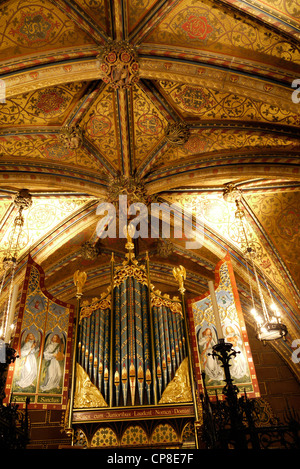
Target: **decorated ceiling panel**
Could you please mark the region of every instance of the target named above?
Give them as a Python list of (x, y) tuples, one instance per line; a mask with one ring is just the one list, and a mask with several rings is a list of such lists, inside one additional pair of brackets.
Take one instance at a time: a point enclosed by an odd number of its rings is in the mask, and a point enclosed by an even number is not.
[(300, 22), (300, 10), (298, 2), (291, 2), (287, 0), (271, 0), (267, 1), (261, 0), (248, 0), (244, 1), (241, 7), (239, 0), (228, 0), (227, 3), (241, 8), (252, 15), (255, 15), (255, 10), (251, 7), (255, 7), (257, 16), (263, 17), (265, 21), (270, 24), (274, 23), (274, 18), (281, 26), (281, 27), (297, 37), (299, 37), (299, 33), (296, 28), (298, 27)]
[(91, 105), (82, 120), (81, 125), (85, 130), (86, 139), (90, 141), (97, 150), (98, 153), (116, 170), (118, 170), (120, 166), (120, 146), (118, 137), (116, 116), (117, 108), (117, 99), (108, 87), (105, 87), (99, 94), (99, 95)]
[(77, 0), (73, 2), (73, 3), (78, 5), (86, 15), (87, 19), (92, 19), (95, 23), (95, 24), (100, 26), (104, 32), (109, 33), (108, 9), (109, 8), (105, 0)]
[(211, 50), (230, 57), (234, 48), (235, 53), (247, 60), (251, 50), (251, 60), (268, 63), (271, 59), (276, 58), (283, 62), (281, 66), (286, 62), (293, 62), (299, 64), (300, 57), (298, 48), (293, 47), (285, 37), (271, 31), (266, 27), (240, 13), (236, 12), (225, 6), (212, 1), (181, 0), (154, 30), (147, 37), (146, 42), (157, 44), (180, 45), (186, 47), (186, 43), (193, 48), (207, 51)]
[[(33, 249), (55, 230), (59, 226), (85, 206), (88, 200), (84, 197), (71, 197), (67, 195), (54, 196), (48, 195), (47, 196), (39, 195), (33, 198), (33, 202), (31, 207), (26, 211), (24, 211), (24, 223), (20, 238), (20, 251), (19, 256), (20, 258)], [(12, 199), (4, 195), (1, 199), (2, 214), (2, 219), (5, 223), (1, 230), (0, 234), (1, 238), (0, 242), (1, 248), (0, 254), (1, 258), (1, 265), (13, 231), (13, 226), (17, 211), (13, 206)]]
[(135, 165), (138, 166), (155, 147), (159, 145), (164, 138), (164, 130), (168, 123), (167, 119), (160, 108), (159, 103), (154, 103), (151, 99), (151, 95), (147, 95), (147, 93), (137, 86), (135, 86), (132, 93), (133, 109), (134, 142)]
[(300, 119), (299, 113), (292, 113), (285, 109), (281, 109), (280, 105), (272, 106), (258, 100), (232, 93), (218, 91), (214, 91), (208, 88), (168, 82), (160, 82), (159, 85), (162, 91), (175, 107), (179, 109), (184, 118), (193, 117), (204, 120), (211, 119), (220, 119), (251, 121), (286, 124), (295, 125), (299, 125)]
[(72, 83), (61, 86), (45, 88), (37, 91), (22, 94), (12, 98), (7, 99), (5, 106), (0, 107), (0, 127), (9, 127), (15, 125), (21, 126), (44, 125), (63, 125), (66, 118), (84, 91), (86, 86), (84, 82), (79, 83)]
[(1, 20), (0, 27), (1, 46), (0, 49), (0, 60), (5, 60), (14, 58), (16, 59), (23, 55), (35, 54), (48, 51), (59, 50), (69, 46), (76, 46), (86, 44), (93, 44), (94, 40), (71, 19), (68, 17), (67, 12), (62, 11), (49, 1), (44, 1), (25, 2), (22, 0), (17, 0), (9, 2), (4, 2), (0, 7)]
[(74, 149), (65, 147), (61, 141), (58, 135), (33, 135), (35, 136), (29, 135), (0, 136), (0, 155), (4, 155), (8, 158), (14, 158), (15, 163), (19, 159), (28, 158), (29, 160), (34, 159), (46, 160), (50, 162), (62, 162), (68, 165), (83, 167), (95, 171), (102, 170), (102, 165), (97, 159), (82, 148)]
[(133, 29), (139, 25), (139, 24), (157, 3), (159, 3), (158, 0), (128, 0), (128, 28), (130, 33)]
[[(203, 217), (203, 224), (206, 229), (212, 229), (218, 236), (227, 240), (228, 244), (242, 252), (238, 223), (235, 217), (236, 208), (234, 204), (229, 204), (224, 201), (222, 193), (218, 194), (204, 194), (185, 194), (187, 195), (179, 194), (167, 197), (171, 204), (175, 202), (183, 207), (185, 205), (192, 205), (195, 211), (198, 215)], [(264, 238), (265, 233), (256, 229), (249, 223), (249, 240), (255, 247), (257, 254), (257, 264), (263, 270), (265, 274), (278, 290), (280, 290), (284, 296), (288, 297), (290, 290), (288, 285), (282, 275), (276, 257), (272, 251), (272, 247), (270, 247)], [(250, 196), (245, 195), (245, 199), (249, 202)], [(290, 224), (292, 232), (296, 226)], [(260, 194), (261, 198), (265, 197), (265, 194)], [(259, 198), (258, 194), (252, 198)], [(253, 206), (251, 202), (250, 206)]]
[(291, 272), (298, 289), (300, 288), (300, 273), (298, 267), (298, 261), (300, 254), (300, 240), (299, 231), (300, 227), (299, 198), (299, 191), (285, 191), (279, 194), (278, 193), (266, 194), (256, 194), (247, 196), (246, 200), (259, 224), (264, 227), (264, 230), (269, 239), (271, 239), (275, 250), (276, 250), (281, 261), (285, 263), (289, 272)]
[(155, 162), (155, 167), (159, 167), (164, 165), (168, 165), (173, 162), (191, 157), (195, 155), (205, 154), (209, 152), (215, 152), (241, 150), (250, 152), (254, 149), (263, 149), (268, 148), (285, 149), (289, 150), (299, 147), (299, 140), (290, 136), (264, 132), (227, 129), (204, 128), (191, 131), (190, 137), (187, 142), (182, 145), (175, 148), (168, 148)]

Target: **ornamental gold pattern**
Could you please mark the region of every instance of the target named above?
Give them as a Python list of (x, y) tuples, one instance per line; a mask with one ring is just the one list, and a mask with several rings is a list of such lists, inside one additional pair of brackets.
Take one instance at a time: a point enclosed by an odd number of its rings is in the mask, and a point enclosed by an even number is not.
[(181, 364), (177, 370), (173, 379), (168, 385), (163, 394), (159, 402), (159, 404), (173, 403), (178, 402), (188, 402), (192, 401), (192, 395), (189, 376), (189, 369), (188, 358), (186, 357)]
[(74, 401), (74, 408), (88, 408), (107, 407), (107, 404), (104, 399), (102, 395), (96, 386), (91, 382), (89, 377), (82, 367), (77, 363), (76, 368), (76, 387)]
[(135, 265), (129, 264), (116, 269), (114, 280), (114, 287), (118, 286), (128, 277), (132, 277), (134, 278), (141, 283), (147, 286), (148, 282), (147, 276), (145, 272), (142, 268)]

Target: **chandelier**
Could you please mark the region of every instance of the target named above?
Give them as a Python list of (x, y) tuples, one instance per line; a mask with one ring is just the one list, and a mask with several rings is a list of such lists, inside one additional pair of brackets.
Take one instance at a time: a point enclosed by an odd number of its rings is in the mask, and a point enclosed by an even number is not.
[(21, 236), (24, 223), (23, 211), (29, 208), (32, 204), (31, 196), (27, 189), (22, 189), (15, 197), (13, 201), (14, 208), (17, 208), (17, 214), (13, 222), (11, 231), (8, 237), (8, 244), (6, 249), (5, 249), (3, 261), (3, 274), (0, 287), (0, 298), (2, 295), (6, 278), (8, 281), (8, 296), (5, 302), (0, 325), (0, 339), (6, 342), (8, 338), (11, 319), (11, 315), (14, 313), (13, 308), (13, 300), (14, 281), (17, 263), (18, 253), (19, 255)]
[[(263, 273), (264, 282), (260, 281), (258, 275), (255, 263), (257, 252), (254, 243), (250, 241), (248, 226), (246, 222), (245, 212), (242, 203), (242, 191), (232, 184), (228, 184), (225, 188), (223, 193), (223, 197), (226, 202), (236, 204), (235, 220), (237, 221), (239, 242), (243, 253), (244, 254), (249, 277), (249, 284), (252, 304), (251, 313), (255, 321), (256, 327), (256, 335), (258, 339), (264, 342), (287, 337), (287, 329), (286, 325), (282, 323), (280, 311), (274, 302), (267, 282)], [(255, 305), (253, 290), (249, 267), (251, 267), (253, 274), (259, 297), (260, 307), (258, 311)], [(265, 298), (262, 287), (262, 283), (268, 292), (269, 302)]]

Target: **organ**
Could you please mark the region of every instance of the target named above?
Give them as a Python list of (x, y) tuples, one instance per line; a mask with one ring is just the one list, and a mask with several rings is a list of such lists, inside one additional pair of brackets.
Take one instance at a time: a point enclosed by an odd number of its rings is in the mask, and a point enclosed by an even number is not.
[[(180, 417), (179, 426), (185, 426), (188, 422), (193, 428), (193, 422), (197, 414), (197, 406), (191, 378), (191, 367), (189, 345), (182, 297), (164, 295), (152, 285), (149, 273), (149, 259), (147, 254), (144, 265), (135, 260), (133, 239), (127, 234), (126, 259), (121, 265), (115, 265), (114, 255), (111, 260), (111, 283), (107, 291), (91, 301), (82, 300), (82, 291), (85, 280), (85, 274), (77, 271), (74, 278), (78, 294), (78, 313), (76, 329), (76, 345), (74, 349), (71, 394), (65, 425), (66, 431), (73, 435), (73, 443), (77, 443), (77, 438), (92, 421), (95, 428), (102, 428), (105, 423), (119, 419), (134, 420), (134, 416), (146, 416), (152, 424), (159, 414), (159, 419)], [(178, 278), (178, 267), (173, 274)]]

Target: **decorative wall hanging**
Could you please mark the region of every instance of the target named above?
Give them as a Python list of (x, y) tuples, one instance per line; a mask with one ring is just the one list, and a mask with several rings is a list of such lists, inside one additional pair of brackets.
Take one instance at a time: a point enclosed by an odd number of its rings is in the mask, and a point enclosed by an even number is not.
[(69, 379), (71, 342), (73, 323), (74, 307), (53, 297), (46, 289), (44, 283), (45, 275), (42, 268), (29, 256), (21, 299), (16, 332), (12, 346), (19, 353), (14, 365), (10, 365), (6, 386), (6, 395), (8, 400), (12, 400), (18, 403), (25, 403), (27, 398), (30, 397), (30, 408), (66, 409)]

